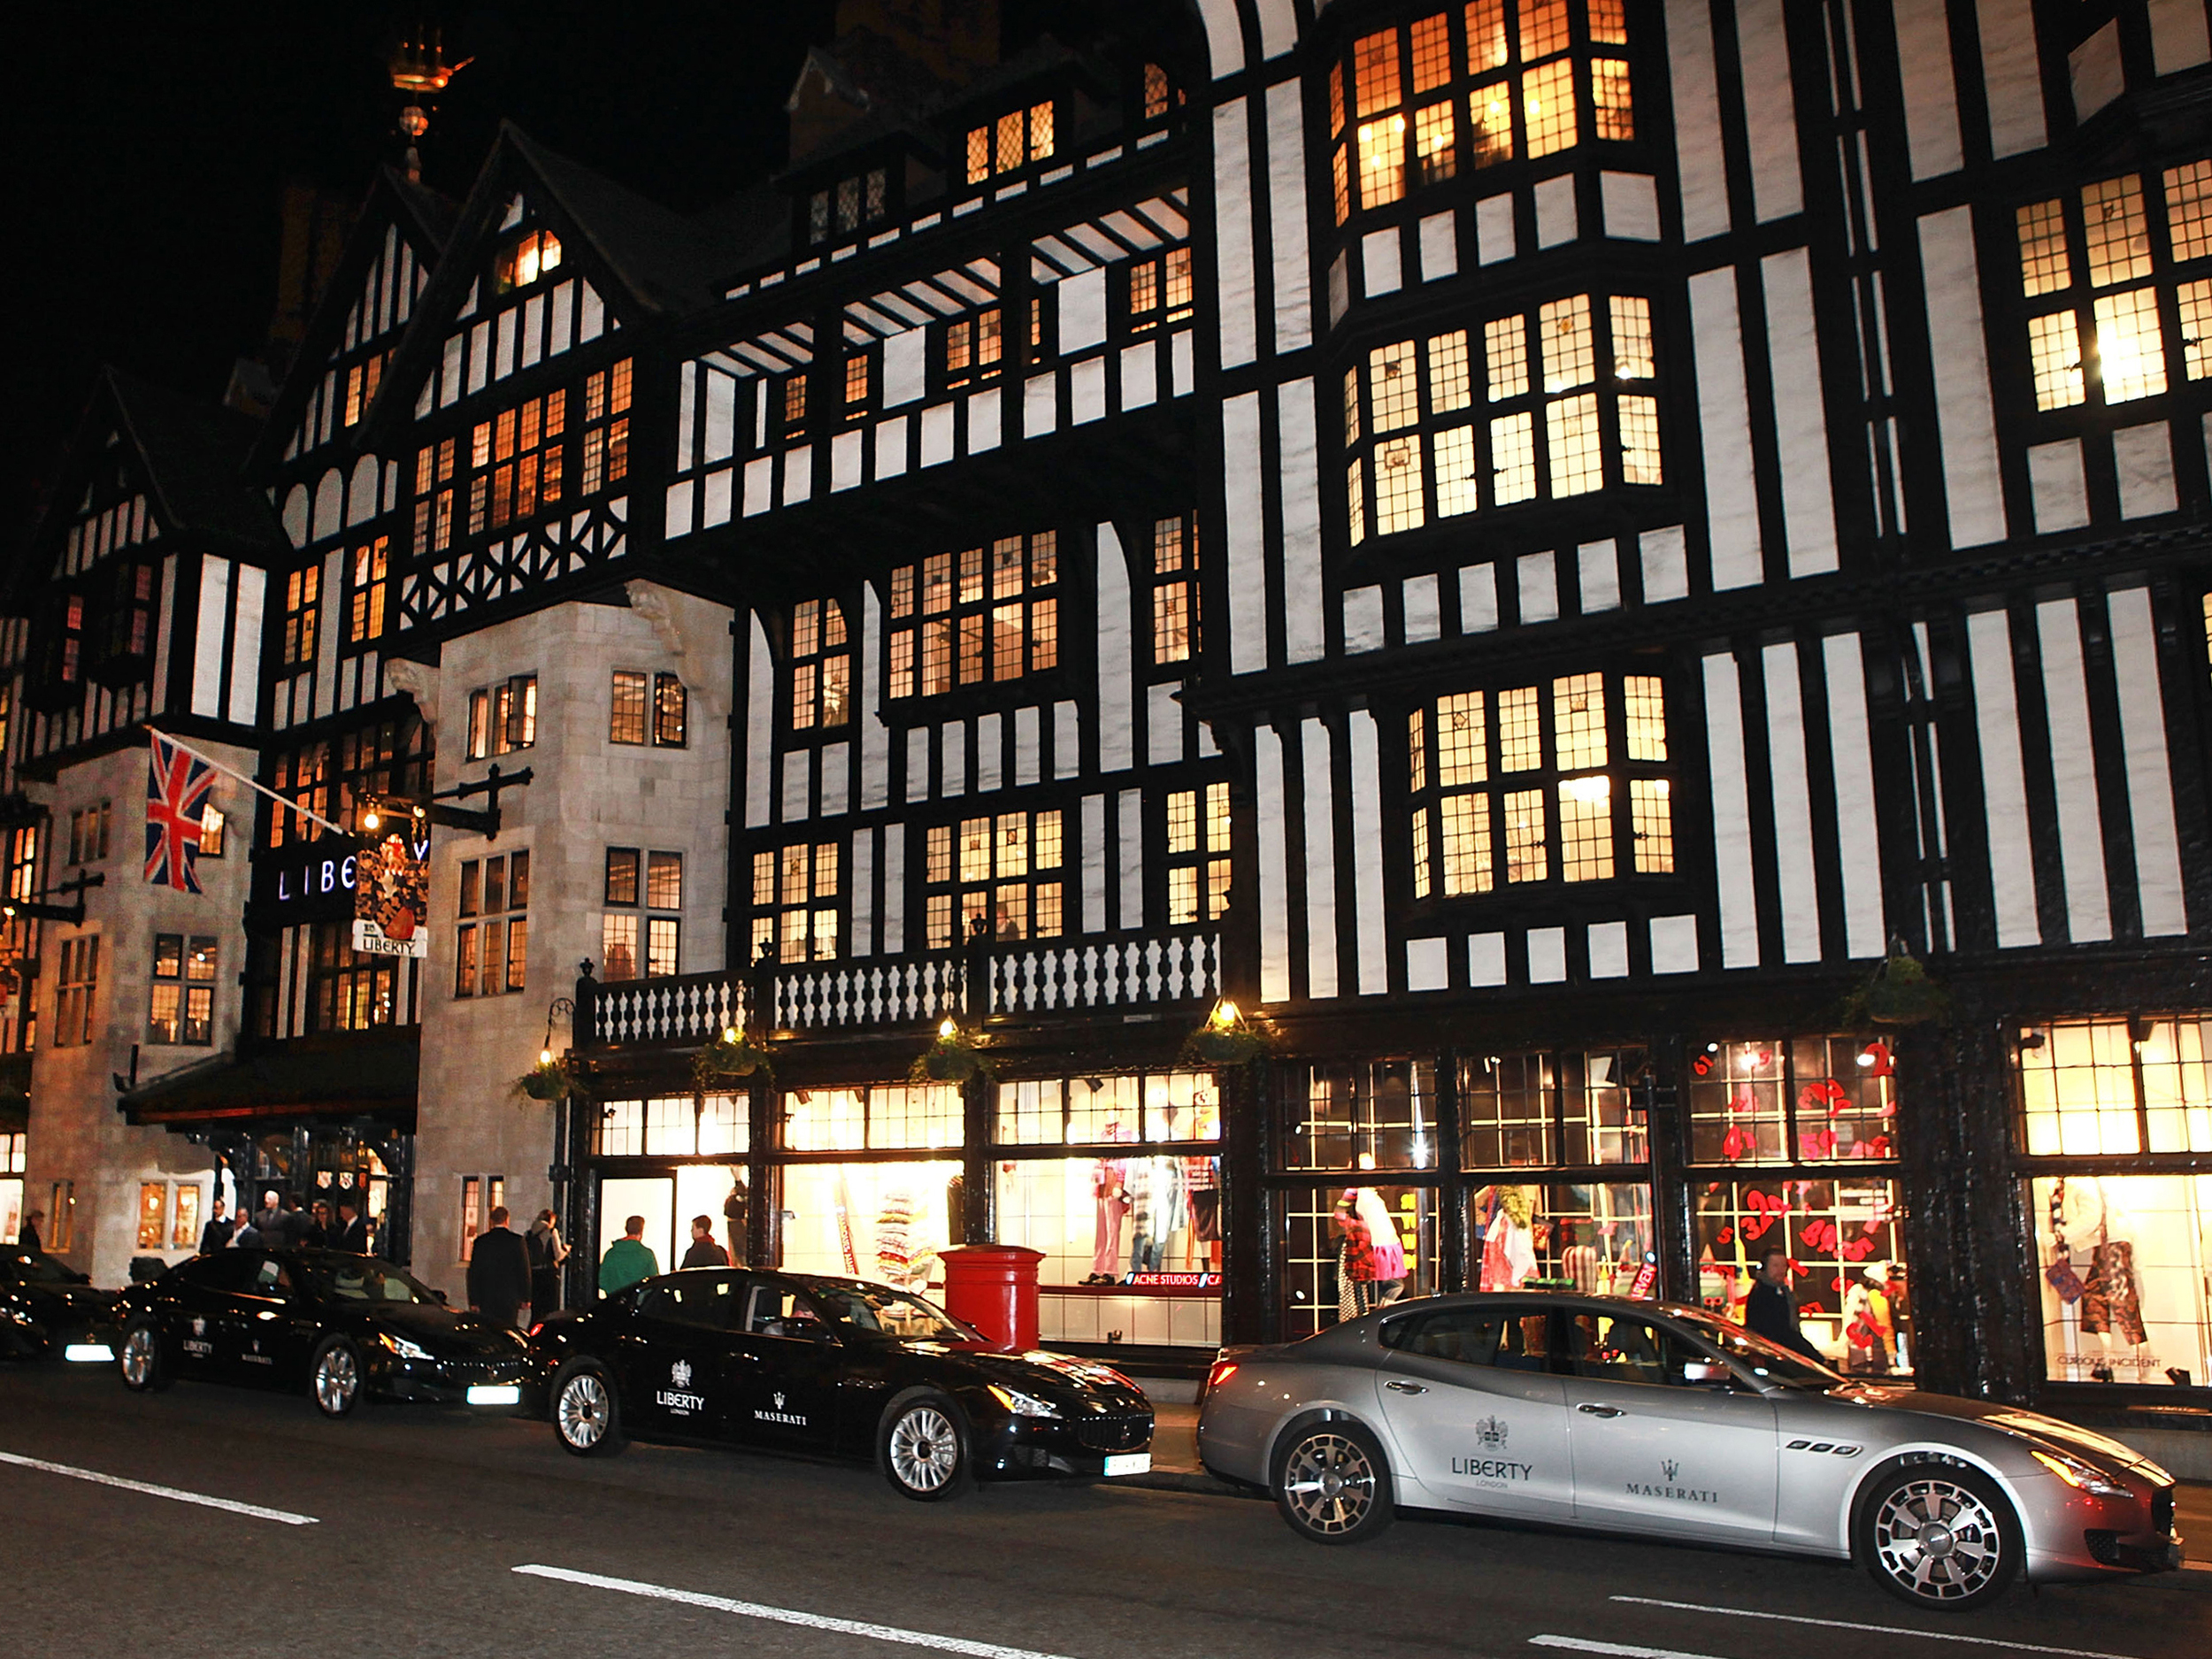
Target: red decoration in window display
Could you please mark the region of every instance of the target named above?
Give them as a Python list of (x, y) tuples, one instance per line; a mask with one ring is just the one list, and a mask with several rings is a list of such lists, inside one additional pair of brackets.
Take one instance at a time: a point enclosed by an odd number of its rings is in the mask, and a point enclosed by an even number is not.
[(1722, 1149), (1724, 1157), (1732, 1162), (1752, 1150), (1755, 1144), (1755, 1135), (1741, 1125), (1732, 1125), (1724, 1139)]
[(1787, 1214), (1788, 1207), (1784, 1200), (1755, 1189), (1746, 1194), (1746, 1208), (1754, 1214), (1746, 1216), (1743, 1222), (1743, 1235), (1747, 1240), (1755, 1240), (1762, 1236), (1778, 1220)]
[(1852, 1102), (1847, 1091), (1834, 1079), (1824, 1079), (1807, 1085), (1801, 1091), (1798, 1102), (1801, 1111), (1814, 1111), (1824, 1107), (1832, 1118), (1850, 1109)]
[(1835, 1155), (1838, 1137), (1833, 1130), (1824, 1128), (1816, 1130), (1804, 1130), (1800, 1133), (1801, 1155), (1808, 1159), (1831, 1158)]

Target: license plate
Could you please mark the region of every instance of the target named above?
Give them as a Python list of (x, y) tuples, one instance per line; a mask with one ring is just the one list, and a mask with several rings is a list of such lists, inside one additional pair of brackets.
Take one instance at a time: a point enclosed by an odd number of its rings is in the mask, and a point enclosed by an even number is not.
[(104, 1363), (112, 1361), (113, 1356), (110, 1347), (104, 1343), (69, 1344), (65, 1349), (65, 1359), (69, 1362)]
[(469, 1386), (466, 1393), (467, 1402), (472, 1405), (513, 1405), (520, 1402), (520, 1390), (518, 1385), (479, 1385)]
[(1152, 1463), (1151, 1454), (1148, 1451), (1106, 1455), (1104, 1459), (1103, 1473), (1107, 1478), (1139, 1474), (1149, 1472)]

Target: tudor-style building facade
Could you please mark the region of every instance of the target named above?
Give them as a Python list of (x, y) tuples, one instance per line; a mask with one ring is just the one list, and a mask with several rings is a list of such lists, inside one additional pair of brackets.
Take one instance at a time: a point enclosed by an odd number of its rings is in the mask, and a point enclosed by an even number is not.
[[(235, 741), (265, 785), (341, 822), (370, 795), (422, 795), (528, 766), (495, 834), (434, 834), (430, 956), (412, 965), (352, 957), (342, 841), (242, 803), (224, 988), (241, 1034), (205, 1071), (113, 1091), (46, 1043), (62, 1007), (60, 927), (39, 923), (27, 1192), (129, 1186), (104, 1136), (190, 1131), (242, 1180), (362, 1179), (419, 1272), (449, 1284), (488, 1204), (559, 1205), (585, 1259), (633, 1212), (668, 1247), (741, 1184), (753, 1257), (926, 1285), (937, 1250), (984, 1238), (1041, 1249), (1048, 1340), (1187, 1349), (1313, 1330), (1371, 1293), (1340, 1272), (1338, 1201), (1399, 1238), (1408, 1292), (1545, 1281), (1733, 1305), (1768, 1244), (1792, 1250), (1809, 1326), (1842, 1363), (2008, 1398), (2138, 1386), (2193, 1397), (2212, 1372), (2212, 1076), (2205, 1071), (2207, 420), (2196, 334), (2212, 302), (2212, 45), (2198, 0), (2085, 8), (2012, 0), (1481, 0), (1451, 6), (1213, 1), (1148, 12), (1098, 50), (949, 50), (870, 7), (801, 69), (789, 173), (717, 213), (671, 215), (509, 131), (459, 207), (385, 180), (242, 476), (276, 527), (221, 589), (159, 575), (149, 703), (87, 693), (70, 727), (48, 668), (73, 636), (52, 595), (90, 580), (105, 639), (137, 591), (68, 559), (62, 514), (7, 634), (17, 702), (8, 747), (49, 887), (71, 767), (124, 764), (136, 721), (197, 709), (178, 639), (233, 677), (181, 735)], [(1185, 1041), (1224, 995), (1264, 1016), (1271, 1047), (1256, 1064), (1201, 1064)], [(994, 1076), (914, 1081), (908, 1068), (948, 1015), (982, 1041)], [(504, 1098), (541, 1044), (571, 1050), (580, 1095), (553, 1111)], [(726, 1027), (769, 1045), (773, 1074), (694, 1074)], [(1941, 987), (1942, 1018), (1888, 1025), (1920, 970)]]

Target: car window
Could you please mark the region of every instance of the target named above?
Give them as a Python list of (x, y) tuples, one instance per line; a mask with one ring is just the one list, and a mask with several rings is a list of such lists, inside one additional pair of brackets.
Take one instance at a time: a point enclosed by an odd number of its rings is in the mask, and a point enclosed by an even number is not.
[(250, 1288), (258, 1271), (265, 1265), (274, 1265), (266, 1258), (250, 1251), (227, 1251), (195, 1258), (176, 1269), (176, 1277), (193, 1287), (225, 1293), (245, 1292)]
[(1386, 1324), (1382, 1335), (1383, 1345), (1405, 1353), (1487, 1367), (1538, 1371), (1548, 1370), (1550, 1355), (1548, 1315), (1540, 1309), (1458, 1308), (1440, 1310)]
[(750, 1333), (774, 1336), (809, 1337), (827, 1328), (818, 1311), (795, 1288), (765, 1283), (753, 1287), (749, 1313), (744, 1328)]
[(288, 1264), (273, 1257), (265, 1257), (257, 1264), (246, 1288), (249, 1293), (269, 1296), (280, 1296), (289, 1294), (295, 1284)]
[(737, 1328), (736, 1311), (742, 1301), (743, 1280), (694, 1272), (659, 1281), (641, 1296), (637, 1309), (641, 1316), (665, 1323), (719, 1330)]
[(365, 1258), (334, 1258), (310, 1270), (313, 1281), (334, 1300), (350, 1302), (390, 1302), (414, 1305), (435, 1305), (436, 1298), (433, 1293), (396, 1268), (370, 1262)]
[(1571, 1312), (1567, 1323), (1568, 1348), (1576, 1375), (1590, 1379), (1658, 1385), (1682, 1384), (1684, 1361), (1706, 1357), (1672, 1332), (1640, 1317), (1599, 1312)]

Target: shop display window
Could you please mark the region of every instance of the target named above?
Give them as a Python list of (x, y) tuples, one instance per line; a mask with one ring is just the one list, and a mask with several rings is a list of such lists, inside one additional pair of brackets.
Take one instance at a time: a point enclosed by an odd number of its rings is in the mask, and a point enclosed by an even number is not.
[(1657, 1293), (1651, 1187), (1645, 1183), (1494, 1182), (1472, 1188), (1469, 1199), (1469, 1288), (1486, 1291), (1538, 1288), (1647, 1299)]
[(2043, 1176), (2025, 1183), (2036, 1245), (2036, 1290), (2044, 1335), (2046, 1374), (2051, 1381), (2202, 1386), (2212, 1374), (2212, 1174), (2171, 1174)]
[(1910, 1306), (1903, 1256), (1898, 1184), (1886, 1179), (1855, 1179), (1839, 1174), (1817, 1178), (1701, 1181), (1692, 1186), (1700, 1299), (1711, 1311), (1741, 1322), (1751, 1284), (1768, 1249), (1787, 1250), (1803, 1333), (1839, 1371), (1880, 1374), (1910, 1371), (1912, 1340)]
[(1298, 1115), (1292, 1102), (1284, 1154), (1284, 1168), (1348, 1171), (1434, 1169), (1438, 1163), (1435, 1066), (1426, 1059), (1311, 1068), (1307, 1073), (1304, 1112)]
[(2029, 1156), (2072, 1156), (2212, 1151), (2212, 1064), (2207, 1060), (2211, 1018), (2190, 1017), (2181, 1018), (2060, 1022), (2025, 1030), (2020, 1039), (2019, 1070), (2024, 1145)]
[(1631, 1079), (1644, 1062), (1640, 1051), (1609, 1051), (1573, 1055), (1527, 1054), (1467, 1056), (1459, 1063), (1459, 1107), (1463, 1166), (1471, 1169), (1646, 1163), (1648, 1156), (1646, 1127), (1631, 1094)]
[(174, 1189), (169, 1248), (173, 1249), (196, 1248), (200, 1233), (200, 1208), (202, 1187), (196, 1184), (178, 1184)]
[(929, 1162), (788, 1165), (782, 1171), (783, 1266), (787, 1271), (864, 1278), (922, 1294), (942, 1279), (939, 1256), (956, 1235), (962, 1203), (962, 1165), (956, 1159)]
[(1219, 1092), (1213, 1072), (1175, 1072), (1028, 1080), (999, 1086), (996, 1139), (999, 1145), (1074, 1145), (1219, 1140)]
[(139, 1251), (157, 1250), (163, 1248), (168, 1191), (165, 1182), (141, 1183), (136, 1245)]
[(1214, 1155), (1159, 1152), (1145, 1155), (1009, 1162), (1000, 1164), (997, 1191), (1000, 1241), (1040, 1249), (1048, 1258), (1040, 1267), (1040, 1284), (1063, 1286), (1128, 1282), (1132, 1275), (1209, 1275), (1221, 1271), (1220, 1160)]
[(1886, 1159), (1895, 1156), (1897, 1102), (1892, 1053), (1886, 1042), (1837, 1036), (1711, 1043), (1692, 1056), (1689, 1095), (1692, 1163), (1717, 1164), (1808, 1164), (1860, 1158)]
[(1295, 1189), (1280, 1194), (1288, 1308), (1286, 1336), (1294, 1339), (1381, 1306), (1435, 1292), (1438, 1250), (1437, 1194), (1431, 1188), (1379, 1185)]
[(856, 1088), (801, 1088), (784, 1096), (784, 1148), (792, 1151), (923, 1148), (933, 1150), (958, 1148), (964, 1141), (964, 1110), (960, 1090), (954, 1085), (882, 1085)]

